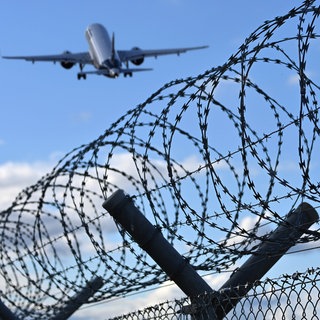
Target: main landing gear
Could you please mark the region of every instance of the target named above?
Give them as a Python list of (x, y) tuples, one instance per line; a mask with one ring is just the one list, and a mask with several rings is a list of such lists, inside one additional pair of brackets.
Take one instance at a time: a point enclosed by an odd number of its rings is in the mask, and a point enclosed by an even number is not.
[(80, 70), (81, 71), (77, 74), (77, 78), (79, 81), (82, 77), (85, 81), (86, 79), (86, 74), (82, 72), (83, 70), (84, 65), (81, 63), (79, 64)]
[(85, 73), (81, 73), (81, 72), (77, 74), (77, 78), (78, 80), (82, 79), (86, 80), (86, 74)]
[[(124, 72), (124, 77), (128, 77), (126, 76), (132, 77), (133, 73), (129, 71), (128, 72)], [(129, 69), (129, 64), (127, 60), (126, 63), (126, 68)]]

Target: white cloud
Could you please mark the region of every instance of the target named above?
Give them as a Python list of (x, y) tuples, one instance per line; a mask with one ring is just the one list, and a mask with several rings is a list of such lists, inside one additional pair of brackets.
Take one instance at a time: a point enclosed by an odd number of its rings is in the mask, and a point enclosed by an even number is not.
[[(293, 73), (295, 74), (291, 74), (288, 78), (288, 84), (291, 85), (299, 85), (300, 81), (300, 75), (297, 73)], [(313, 72), (306, 72), (305, 74), (309, 79), (313, 76)]]
[[(154, 182), (159, 183), (164, 180), (169, 180), (167, 161), (160, 159), (150, 159), (145, 164), (140, 156), (136, 155), (135, 156), (136, 163), (133, 159), (132, 154), (127, 152), (123, 153), (114, 154), (110, 160), (109, 158), (109, 169), (107, 173), (107, 182), (111, 184), (115, 185), (129, 193), (132, 191), (132, 182), (128, 179), (140, 180), (139, 174), (146, 179), (149, 188), (154, 188)], [(171, 162), (172, 174), (181, 177), (185, 176), (188, 172), (196, 172), (196, 174), (201, 174), (205, 172), (205, 170), (197, 171), (199, 169), (204, 169), (207, 165), (196, 155), (191, 155), (178, 162), (182, 166), (179, 166), (173, 162)], [(222, 170), (228, 167), (227, 163), (223, 160), (214, 164), (215, 168)], [(103, 176), (103, 169), (99, 170), (99, 175)], [(143, 170), (145, 166), (147, 170)]]
[(0, 165), (0, 191), (1, 195), (0, 200), (0, 210), (6, 209), (14, 200), (15, 198), (22, 189), (33, 184), (45, 174), (52, 169), (52, 163), (48, 162), (21, 163), (8, 162)]
[(291, 85), (295, 85), (299, 84), (299, 82), (300, 78), (298, 74), (293, 74), (289, 76), (288, 79), (288, 84)]
[[(258, 221), (259, 221), (259, 217), (257, 216), (246, 216), (239, 221), (239, 225), (238, 229), (247, 231), (248, 233), (255, 228)], [(237, 245), (244, 241), (247, 242), (246, 240), (248, 239), (248, 234), (246, 233), (239, 232), (239, 235), (234, 236), (228, 239), (226, 243), (226, 247), (227, 246)], [(259, 226), (259, 227), (256, 233), (259, 237), (260, 236), (264, 235), (272, 231), (269, 226), (265, 225), (266, 226)], [(248, 249), (249, 249), (258, 244), (258, 243), (257, 239), (251, 243), (250, 244)]]
[(46, 165), (39, 163), (30, 164), (28, 163), (20, 163), (8, 162), (1, 165), (0, 168), (0, 186), (7, 186), (20, 184), (24, 185), (31, 184), (35, 179), (40, 177), (46, 172), (48, 168)]
[[(167, 301), (171, 301), (178, 300), (186, 296), (172, 281), (166, 281), (157, 288), (148, 292), (138, 294), (131, 297), (121, 298), (114, 300), (103, 302), (99, 304), (90, 305), (80, 310), (75, 314), (73, 319), (78, 320), (87, 319), (87, 320), (112, 317), (128, 314), (149, 307), (156, 306)], [(217, 290), (226, 282), (229, 277), (229, 273), (221, 273), (203, 277), (204, 280), (210, 285), (213, 290)]]
[(78, 113), (79, 114), (74, 115), (74, 120), (76, 123), (80, 123), (87, 122), (92, 118), (92, 113), (86, 111), (82, 111)]

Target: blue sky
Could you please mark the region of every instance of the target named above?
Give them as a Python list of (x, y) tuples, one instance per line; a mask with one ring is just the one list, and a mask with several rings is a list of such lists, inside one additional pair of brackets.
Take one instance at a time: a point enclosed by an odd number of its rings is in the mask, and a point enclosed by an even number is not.
[[(96, 138), (121, 116), (147, 98), (164, 84), (174, 79), (197, 75), (212, 67), (223, 64), (231, 54), (235, 52), (247, 36), (266, 20), (285, 13), (290, 10), (293, 4), (300, 5), (298, 1), (293, 2), (276, 0), (264, 1), (212, 1), (171, 0), (153, 1), (74, 1), (10, 1), (0, 0), (0, 49), (2, 55), (58, 54), (66, 50), (73, 52), (86, 51), (88, 47), (83, 33), (88, 24), (95, 22), (103, 23), (110, 33), (115, 32), (117, 49), (129, 49), (136, 46), (146, 49), (209, 45), (209, 49), (187, 53), (180, 56), (170, 56), (147, 59), (141, 67), (154, 68), (151, 72), (136, 73), (132, 78), (109, 79), (99, 76), (88, 76), (86, 81), (78, 81), (76, 76), (78, 71), (77, 66), (69, 71), (51, 63), (33, 63), (22, 61), (0, 60), (0, 102), (1, 106), (0, 129), (0, 189), (2, 196), (0, 200), (0, 208), (6, 207), (21, 188), (36, 181), (42, 175), (49, 171), (59, 158), (79, 145), (87, 143)], [(163, 292), (158, 294), (153, 293), (159, 302), (168, 299)], [(136, 298), (126, 301), (128, 306), (140, 304)], [(176, 292), (170, 291), (171, 297)]]
[(115, 32), (117, 49), (129, 49), (136, 45), (142, 48), (165, 48), (208, 44), (209, 49), (177, 56), (169, 56), (146, 60), (142, 67), (152, 67), (154, 71), (135, 74), (133, 78), (122, 78), (115, 80), (99, 76), (91, 76), (85, 81), (76, 80), (77, 66), (69, 71), (51, 63), (38, 63), (34, 64), (23, 61), (0, 60), (1, 111), (0, 150), (0, 164), (8, 161), (31, 162), (48, 159), (53, 154), (67, 152), (79, 145), (90, 141), (95, 138), (120, 116), (146, 98), (165, 83), (174, 79), (198, 74), (209, 68), (223, 63), (237, 48), (246, 36), (264, 20), (287, 11), (290, 5), (277, 1), (265, 2), (247, 1), (237, 2), (165, 0), (164, 1), (126, 1), (94, 1), (89, 3), (85, 1), (56, 1), (52, 2), (34, 1), (0, 1), (0, 48), (2, 55), (54, 54), (69, 50), (73, 52), (88, 50), (84, 34), (86, 26), (93, 22), (99, 22), (105, 25), (109, 32)]

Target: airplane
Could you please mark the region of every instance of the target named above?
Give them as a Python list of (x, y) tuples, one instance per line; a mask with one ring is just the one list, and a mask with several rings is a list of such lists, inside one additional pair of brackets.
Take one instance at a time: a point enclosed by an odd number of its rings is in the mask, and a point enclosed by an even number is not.
[[(39, 61), (52, 62), (59, 62), (64, 69), (71, 69), (74, 65), (79, 64), (80, 72), (76, 75), (79, 81), (81, 78), (86, 79), (87, 75), (92, 74), (102, 75), (111, 78), (117, 78), (120, 74), (131, 77), (134, 72), (146, 71), (153, 70), (149, 68), (129, 68), (129, 61), (134, 65), (139, 66), (144, 62), (144, 58), (149, 57), (156, 57), (163, 55), (175, 54), (179, 55), (188, 51), (207, 48), (209, 46), (204, 46), (170, 49), (148, 50), (143, 50), (138, 47), (134, 47), (130, 50), (116, 50), (114, 32), (111, 39), (105, 27), (98, 23), (93, 23), (87, 27), (85, 34), (89, 47), (89, 52), (73, 53), (66, 51), (61, 54), (51, 55), (27, 56), (2, 56), (6, 59), (20, 59), (33, 62)], [(84, 66), (88, 64), (94, 66), (96, 70), (88, 71), (83, 70)], [(124, 68), (121, 66), (125, 64)]]

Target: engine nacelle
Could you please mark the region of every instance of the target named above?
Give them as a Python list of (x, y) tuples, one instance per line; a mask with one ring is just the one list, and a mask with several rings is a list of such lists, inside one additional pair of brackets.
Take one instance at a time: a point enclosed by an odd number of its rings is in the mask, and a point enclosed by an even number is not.
[[(63, 68), (67, 69), (71, 69), (75, 64), (75, 63), (68, 61), (61, 61), (60, 63)], [(70, 51), (66, 51), (62, 53), (65, 55), (67, 55), (71, 53)]]
[[(135, 65), (141, 65), (144, 61), (144, 57), (140, 57), (142, 58), (134, 59), (130, 60), (132, 64), (133, 63)], [(141, 49), (137, 47), (133, 47), (132, 50), (135, 51), (141, 51)]]

